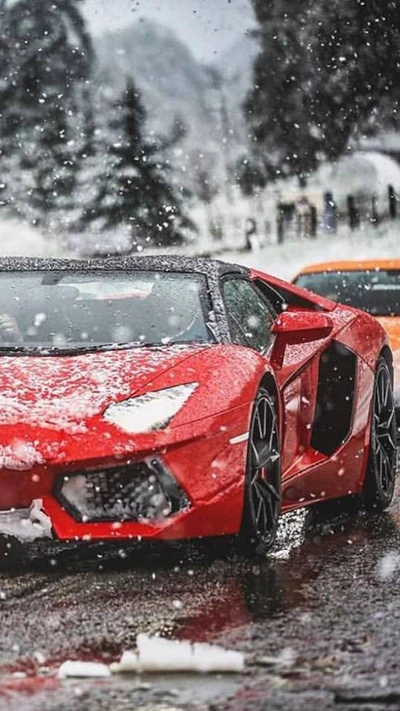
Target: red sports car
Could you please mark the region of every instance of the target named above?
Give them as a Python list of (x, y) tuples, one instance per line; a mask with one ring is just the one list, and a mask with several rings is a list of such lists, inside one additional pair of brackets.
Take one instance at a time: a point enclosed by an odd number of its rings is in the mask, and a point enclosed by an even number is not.
[(0, 532), (5, 550), (13, 537), (26, 542), (40, 537), (62, 539), (178, 539), (236, 534), (248, 550), (267, 550), (274, 541), (280, 512), (348, 495), (361, 495), (366, 509), (382, 509), (390, 504), (394, 489), (396, 452), (392, 376), (392, 355), (383, 328), (369, 314), (321, 298), (262, 272), (216, 261), (175, 257), (134, 257), (105, 260), (2, 260), (0, 266)]

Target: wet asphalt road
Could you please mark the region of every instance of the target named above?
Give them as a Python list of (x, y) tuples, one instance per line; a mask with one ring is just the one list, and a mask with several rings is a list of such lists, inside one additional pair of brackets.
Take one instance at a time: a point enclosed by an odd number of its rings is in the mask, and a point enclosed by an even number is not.
[[(400, 497), (388, 513), (373, 517), (352, 513), (317, 525), (303, 512), (283, 518), (278, 543), (268, 560), (248, 563), (213, 545), (202, 547), (152, 548), (119, 550), (101, 546), (54, 551), (32, 550), (22, 570), (0, 573), (0, 709), (10, 711), (129, 711), (189, 709), (247, 711), (266, 709), (309, 710), (400, 709)], [(137, 632), (161, 633), (172, 638), (211, 641), (245, 652), (247, 663), (243, 676), (119, 676), (110, 680), (58, 681), (54, 675), (59, 663), (68, 658), (113, 661), (124, 649), (133, 647)]]

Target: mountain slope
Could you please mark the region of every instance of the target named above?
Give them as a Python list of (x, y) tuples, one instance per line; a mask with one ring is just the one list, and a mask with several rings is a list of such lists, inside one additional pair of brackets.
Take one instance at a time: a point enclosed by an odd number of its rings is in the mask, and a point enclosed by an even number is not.
[(146, 20), (134, 23), (126, 29), (107, 33), (97, 40), (98, 67), (95, 81), (103, 94), (110, 98), (117, 97), (125, 89), (127, 76), (132, 76), (141, 93), (148, 117), (147, 130), (163, 135), (170, 133), (175, 119), (179, 118), (187, 128), (187, 134), (181, 144), (172, 152), (171, 159), (178, 175), (177, 180), (193, 190), (201, 179), (201, 175), (212, 175), (213, 181), (220, 185), (226, 175), (227, 165), (233, 166), (239, 155), (246, 151), (246, 127), (242, 109), (243, 102), (251, 83), (253, 59), (257, 51), (256, 41), (250, 34), (244, 35), (225, 52), (210, 66), (204, 65), (195, 58), (187, 45), (178, 38), (174, 31), (156, 22)]
[(107, 33), (97, 41), (98, 71), (97, 81), (111, 92), (120, 93), (124, 88), (127, 76), (131, 75), (142, 92), (151, 128), (157, 131), (165, 131), (172, 123), (176, 116), (180, 116), (192, 131), (203, 131), (203, 124), (208, 122), (207, 96), (208, 84), (206, 74), (202, 65), (196, 61), (189, 49), (172, 31), (157, 23), (148, 21), (140, 21), (121, 31)]

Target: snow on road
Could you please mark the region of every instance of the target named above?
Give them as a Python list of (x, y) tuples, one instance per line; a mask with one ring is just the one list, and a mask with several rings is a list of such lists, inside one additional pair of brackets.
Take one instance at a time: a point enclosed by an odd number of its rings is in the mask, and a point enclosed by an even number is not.
[(11, 256), (47, 257), (54, 256), (61, 256), (62, 252), (62, 246), (60, 245), (58, 235), (53, 238), (45, 237), (39, 230), (25, 222), (14, 220), (5, 220), (0, 218), (0, 257)]
[[(353, 232), (344, 227), (337, 235), (320, 235), (317, 240), (303, 239), (299, 241), (289, 241), (281, 245), (271, 244), (257, 251), (247, 253), (233, 249), (216, 256), (226, 261), (235, 262), (263, 270), (289, 280), (304, 266), (316, 262), (344, 259), (400, 258), (400, 221), (382, 223), (379, 227), (365, 226), (361, 229)], [(65, 256), (58, 237), (45, 237), (36, 229), (24, 223), (0, 220), (0, 257), (12, 255), (31, 256)], [(200, 245), (197, 250), (195, 245), (180, 250), (149, 250), (149, 253), (165, 253), (178, 252), (192, 255), (206, 247), (208, 252), (212, 252), (213, 246), (208, 243), (205, 245)], [(71, 256), (77, 256), (75, 249)], [(216, 243), (216, 247), (221, 248), (220, 243)], [(119, 236), (114, 234), (115, 239)]]
[(371, 226), (352, 232), (346, 230), (337, 235), (330, 235), (322, 236), (315, 240), (305, 239), (296, 242), (290, 241), (282, 245), (272, 244), (257, 252), (247, 253), (229, 252), (220, 257), (227, 261), (238, 262), (254, 268), (260, 269), (283, 278), (290, 280), (305, 266), (313, 263), (332, 260), (393, 259), (400, 258), (400, 222), (395, 221), (391, 223), (385, 223), (376, 228)]

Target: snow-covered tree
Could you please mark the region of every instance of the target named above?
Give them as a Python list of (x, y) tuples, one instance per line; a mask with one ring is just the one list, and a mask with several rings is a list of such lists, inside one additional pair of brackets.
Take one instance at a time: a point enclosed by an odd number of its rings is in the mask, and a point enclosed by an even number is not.
[(322, 159), (335, 159), (345, 152), (351, 141), (361, 133), (377, 129), (387, 122), (396, 119), (399, 105), (400, 67), (400, 32), (398, 0), (267, 0), (252, 0), (259, 27), (257, 32), (261, 51), (254, 64), (254, 84), (245, 104), (245, 112), (250, 127), (253, 158), (269, 180), (295, 174), (302, 183)]
[(335, 159), (347, 149), (350, 140), (360, 135), (378, 130), (388, 123), (399, 124), (400, 76), (400, 10), (398, 0), (318, 0), (309, 11), (308, 42), (307, 48), (313, 72), (312, 81), (313, 116), (318, 129), (319, 141), (327, 158)]
[(258, 37), (261, 49), (254, 66), (254, 86), (245, 103), (245, 113), (251, 129), (251, 148), (253, 155), (252, 168), (255, 174), (264, 172), (267, 179), (275, 179), (293, 174), (297, 175), (302, 183), (306, 174), (315, 167), (316, 142), (312, 131), (310, 105), (310, 93), (304, 90), (308, 80), (308, 57), (305, 38), (309, 0), (272, 0), (266, 3), (261, 0), (254, 0), (253, 4), (259, 24)]
[(92, 44), (79, 8), (80, 0), (20, 0), (16, 2), (1, 0), (0, 9), (1, 28), (0, 57), (2, 76), (0, 87), (0, 171), (5, 176), (7, 205), (14, 211), (37, 223), (50, 221), (52, 212), (68, 207), (73, 193), (79, 160), (79, 145), (80, 125), (83, 120), (80, 114), (85, 94), (85, 83), (89, 78), (93, 55)]
[(103, 142), (98, 144), (97, 151), (98, 174), (95, 179), (96, 189), (94, 198), (84, 209), (81, 220), (81, 225), (95, 224), (99, 229), (108, 230), (120, 227), (130, 232), (132, 248), (149, 243), (156, 245), (172, 245), (183, 241), (186, 231), (194, 227), (182, 210), (182, 200), (184, 193), (175, 187), (167, 177), (169, 166), (168, 162), (160, 158), (160, 154), (171, 148), (171, 142), (178, 140), (180, 132), (168, 139), (150, 141), (144, 137), (146, 114), (139, 92), (130, 78), (121, 99), (109, 110), (111, 118), (108, 124), (108, 131), (103, 131)]

